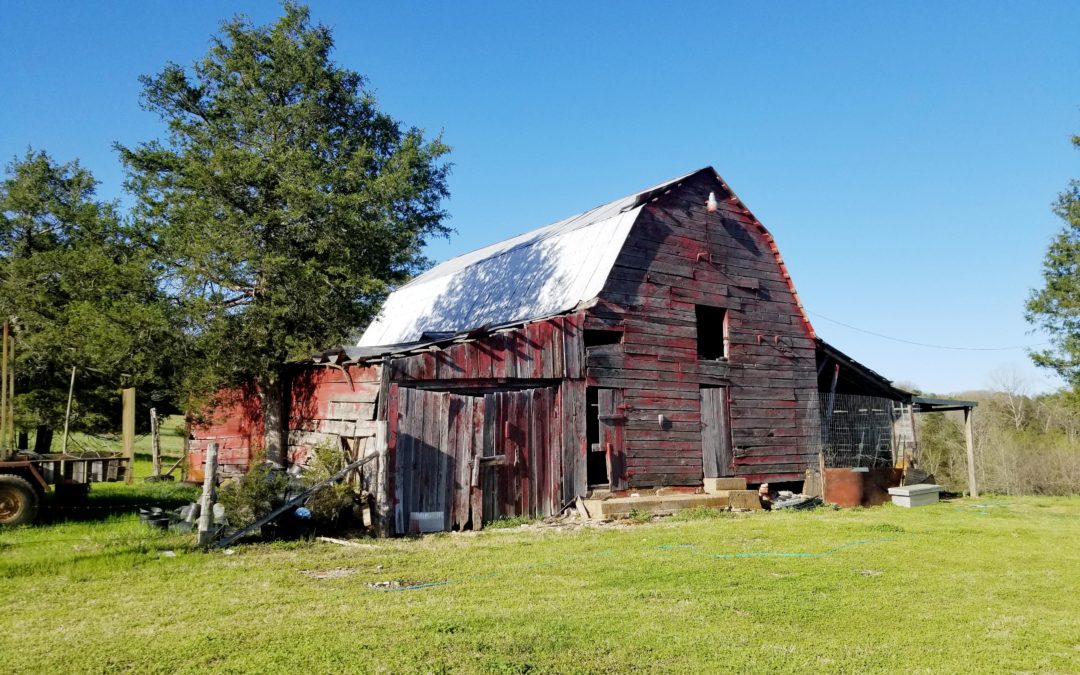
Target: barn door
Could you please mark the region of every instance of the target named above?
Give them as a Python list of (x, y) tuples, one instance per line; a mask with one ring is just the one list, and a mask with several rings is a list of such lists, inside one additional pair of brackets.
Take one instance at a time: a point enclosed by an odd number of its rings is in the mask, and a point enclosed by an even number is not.
[(470, 519), (473, 458), (479, 446), (479, 431), (482, 420), (483, 398), (399, 387), (395, 385), (391, 394), (391, 412), (396, 422), (392, 429), (390, 441), (394, 471), (395, 525), (398, 533), (441, 530), (462, 529)]
[(700, 393), (701, 430), (704, 478), (712, 478), (734, 475), (728, 397), (728, 386), (702, 387)]
[(626, 467), (623, 437), (623, 432), (625, 421), (624, 408), (622, 402), (622, 391), (615, 389), (598, 389), (597, 394), (600, 450), (604, 453), (607, 473), (612, 491), (626, 489)]
[(537, 388), (517, 391), (499, 391), (484, 396), (485, 407), (481, 466), (482, 512), (484, 522), (506, 517), (521, 516), (537, 517), (555, 515), (561, 509), (562, 437), (555, 388)]
[(562, 450), (561, 413), (554, 388), (540, 388), (518, 391), (498, 391), (478, 397), (392, 386), (390, 414), (393, 420), (389, 441), (393, 465), (396, 529), (400, 533), (471, 527), (478, 530), (483, 522), (519, 515), (537, 517), (557, 514), (562, 506)]

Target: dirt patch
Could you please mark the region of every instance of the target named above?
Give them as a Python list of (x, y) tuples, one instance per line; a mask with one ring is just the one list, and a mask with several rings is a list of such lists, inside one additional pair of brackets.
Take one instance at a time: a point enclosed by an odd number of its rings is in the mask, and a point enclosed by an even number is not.
[(313, 579), (320, 580), (344, 578), (356, 573), (357, 570), (351, 568), (339, 567), (327, 570), (300, 570), (299, 573)]

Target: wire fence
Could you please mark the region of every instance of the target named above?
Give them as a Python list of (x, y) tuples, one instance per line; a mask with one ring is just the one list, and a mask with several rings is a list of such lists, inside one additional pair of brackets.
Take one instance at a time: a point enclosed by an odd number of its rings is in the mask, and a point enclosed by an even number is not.
[(915, 450), (914, 426), (911, 407), (901, 402), (883, 398), (859, 395), (818, 393), (817, 436), (820, 440), (819, 451), (823, 453), (825, 467), (866, 468), (890, 467), (912, 460)]

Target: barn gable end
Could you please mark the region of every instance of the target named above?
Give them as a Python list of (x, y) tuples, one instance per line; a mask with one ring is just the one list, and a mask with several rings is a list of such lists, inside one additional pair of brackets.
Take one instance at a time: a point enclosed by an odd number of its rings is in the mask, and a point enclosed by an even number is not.
[[(585, 324), (622, 330), (620, 343), (587, 348), (588, 385), (622, 390), (625, 410), (626, 478), (630, 486), (697, 485), (702, 479), (702, 445), (712, 433), (724, 433), (725, 455), (716, 470), (718, 476), (744, 476), (748, 481), (799, 480), (817, 450), (812, 436), (816, 405), (815, 345), (812, 331), (771, 237), (711, 168), (685, 178), (643, 207)], [(715, 213), (706, 207), (711, 195), (717, 200)], [(698, 339), (714, 342), (702, 349)]]

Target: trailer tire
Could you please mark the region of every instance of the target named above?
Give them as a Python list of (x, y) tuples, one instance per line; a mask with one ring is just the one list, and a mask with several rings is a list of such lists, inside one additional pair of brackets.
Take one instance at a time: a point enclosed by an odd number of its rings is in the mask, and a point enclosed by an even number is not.
[(19, 476), (7, 474), (2, 474), (0, 478), (0, 526), (10, 526), (27, 524), (33, 521), (37, 515), (39, 504), (39, 494), (28, 481)]

